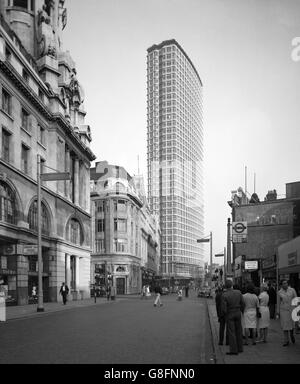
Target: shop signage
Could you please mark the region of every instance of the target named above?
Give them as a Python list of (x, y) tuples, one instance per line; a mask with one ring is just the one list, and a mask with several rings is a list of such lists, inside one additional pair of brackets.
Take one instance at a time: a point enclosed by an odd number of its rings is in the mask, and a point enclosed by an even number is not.
[(234, 261), (234, 273), (235, 277), (241, 277), (242, 275), (242, 256), (238, 256)]
[(288, 266), (296, 265), (297, 263), (297, 251), (293, 252), (289, 254), (288, 255)]
[(273, 256), (270, 256), (262, 260), (262, 268), (265, 269), (271, 268), (276, 266), (276, 255), (271, 255)]
[(245, 261), (245, 270), (257, 270), (258, 268), (258, 261), (256, 260), (252, 260), (254, 261)]
[(14, 271), (6, 269), (0, 269), (0, 275), (16, 275), (16, 271)]
[(12, 245), (8, 245), (1, 247), (1, 249), (2, 255), (6, 256), (15, 254), (16, 252), (16, 247), (13, 243)]
[(38, 246), (36, 245), (24, 245), (23, 248), (23, 254), (28, 256), (29, 255), (37, 255), (38, 253)]

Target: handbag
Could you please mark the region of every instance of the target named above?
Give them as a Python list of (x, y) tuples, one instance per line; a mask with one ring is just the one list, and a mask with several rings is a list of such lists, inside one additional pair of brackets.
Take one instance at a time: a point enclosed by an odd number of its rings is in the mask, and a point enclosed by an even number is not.
[(259, 308), (256, 308), (256, 314), (257, 318), (261, 318), (262, 316), (260, 312)]

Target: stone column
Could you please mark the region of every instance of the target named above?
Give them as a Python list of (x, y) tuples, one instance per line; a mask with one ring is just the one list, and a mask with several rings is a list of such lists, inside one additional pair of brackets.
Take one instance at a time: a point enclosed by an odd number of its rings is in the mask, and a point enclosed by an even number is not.
[(65, 283), (69, 288), (70, 290), (71, 276), (70, 259), (70, 255), (69, 254), (65, 254)]
[[(27, 305), (28, 303), (28, 273), (29, 267), (28, 258), (22, 254), (17, 254), (16, 256), (17, 268), (17, 301), (18, 305)], [(18, 252), (22, 250), (22, 246), (17, 246)]]
[(75, 205), (79, 205), (79, 160), (77, 157), (75, 160), (74, 181), (74, 201)]
[(75, 288), (77, 292), (79, 292), (80, 286), (80, 257), (76, 257), (75, 260), (75, 281), (76, 283)]

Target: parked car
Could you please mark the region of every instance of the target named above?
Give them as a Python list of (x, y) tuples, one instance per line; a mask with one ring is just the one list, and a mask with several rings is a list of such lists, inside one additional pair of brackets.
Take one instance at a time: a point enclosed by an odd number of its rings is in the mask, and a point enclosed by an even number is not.
[(198, 292), (198, 297), (204, 297), (208, 298), (212, 297), (211, 294), (211, 289), (206, 287), (204, 288), (200, 288)]

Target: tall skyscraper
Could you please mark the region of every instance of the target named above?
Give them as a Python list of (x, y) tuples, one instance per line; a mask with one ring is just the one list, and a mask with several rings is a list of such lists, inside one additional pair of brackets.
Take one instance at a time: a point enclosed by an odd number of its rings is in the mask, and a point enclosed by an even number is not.
[(203, 185), (203, 115), (202, 92), (203, 85), (199, 75), (194, 65), (183, 49), (176, 40), (172, 39), (150, 47), (147, 51), (147, 144), (148, 196), (151, 211), (159, 215), (162, 235), (162, 272), (165, 277), (186, 278), (197, 277), (203, 266), (203, 248), (196, 240), (204, 236)]

